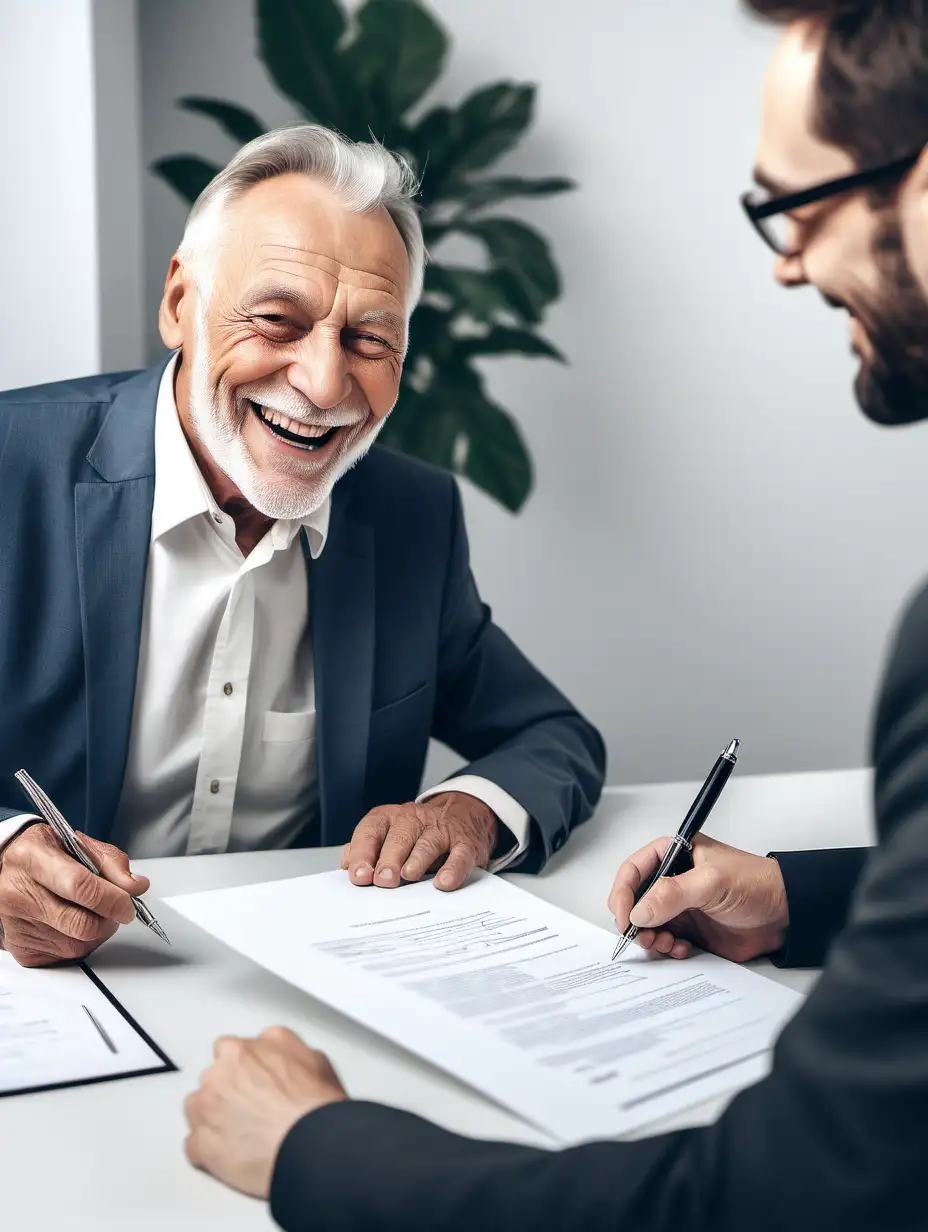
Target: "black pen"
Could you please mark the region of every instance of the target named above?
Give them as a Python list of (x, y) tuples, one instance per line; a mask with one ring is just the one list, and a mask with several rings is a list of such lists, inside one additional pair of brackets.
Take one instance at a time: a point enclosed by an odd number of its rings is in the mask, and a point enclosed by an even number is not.
[[(717, 760), (656, 870), (639, 888), (635, 895), (634, 904), (638, 904), (660, 878), (680, 871), (680, 866), (685, 858), (683, 853), (691, 852), (693, 838), (701, 830), (735, 767), (741, 742), (736, 739), (731, 742), (726, 750)], [(625, 933), (621, 935), (612, 957), (612, 961), (616, 960), (634, 940), (639, 932), (639, 927), (630, 924)]]

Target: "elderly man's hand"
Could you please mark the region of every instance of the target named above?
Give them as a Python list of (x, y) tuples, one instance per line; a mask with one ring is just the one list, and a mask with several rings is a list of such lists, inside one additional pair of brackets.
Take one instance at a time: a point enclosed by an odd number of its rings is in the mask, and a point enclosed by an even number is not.
[(416, 881), (440, 864), (434, 883), (440, 890), (458, 889), (475, 867), (486, 868), (496, 845), (499, 822), (492, 809), (474, 797), (460, 792), (448, 792), (433, 797), (421, 804), (413, 803), (375, 808), (358, 824), (343, 856), (342, 868), (349, 870), (351, 881), (358, 886), (372, 885), (388, 888), (400, 885), (400, 879)]
[(115, 934), (120, 924), (129, 924), (136, 918), (131, 896), (141, 894), (149, 888), (148, 878), (130, 872), (128, 856), (117, 848), (79, 833), (78, 838), (100, 867), (103, 876), (96, 876), (63, 851), (47, 824), (33, 824), (14, 839), (0, 852), (0, 949), (4, 948), (23, 966), (34, 967), (81, 959)]
[(303, 1116), (327, 1104), (347, 1100), (347, 1095), (326, 1056), (307, 1047), (291, 1030), (274, 1026), (255, 1040), (226, 1037), (218, 1039), (214, 1047), (215, 1062), (203, 1075), (199, 1089), (188, 1097), (183, 1107), (191, 1130), (184, 1147), (190, 1163), (246, 1194), (268, 1200), (276, 1157), (287, 1133)]

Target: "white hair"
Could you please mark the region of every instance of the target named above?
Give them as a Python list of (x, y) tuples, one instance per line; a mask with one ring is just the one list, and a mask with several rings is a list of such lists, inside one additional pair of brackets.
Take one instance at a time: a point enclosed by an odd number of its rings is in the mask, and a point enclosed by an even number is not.
[(208, 300), (222, 211), (251, 187), (286, 173), (303, 174), (332, 191), (337, 200), (352, 212), (362, 213), (385, 209), (397, 227), (407, 252), (410, 274), (406, 308), (410, 316), (422, 293), (426, 255), (418, 208), (413, 201), (420, 184), (408, 161), (376, 142), (352, 142), (321, 125), (302, 124), (272, 130), (246, 144), (200, 194), (190, 211), (179, 251), (180, 258), (192, 266), (201, 295)]

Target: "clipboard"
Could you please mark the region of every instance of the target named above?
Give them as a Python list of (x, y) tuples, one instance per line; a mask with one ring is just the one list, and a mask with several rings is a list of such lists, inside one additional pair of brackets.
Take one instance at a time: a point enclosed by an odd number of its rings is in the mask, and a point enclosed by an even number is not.
[(0, 951), (0, 1098), (31, 1094), (174, 1071), (178, 1068), (86, 963), (50, 968), (19, 968), (10, 955)]

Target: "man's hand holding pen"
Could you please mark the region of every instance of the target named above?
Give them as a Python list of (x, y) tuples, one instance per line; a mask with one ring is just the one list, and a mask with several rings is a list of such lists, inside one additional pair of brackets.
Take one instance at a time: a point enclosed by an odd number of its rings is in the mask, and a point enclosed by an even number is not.
[(688, 957), (694, 945), (740, 963), (777, 951), (783, 945), (789, 917), (784, 881), (777, 860), (735, 849), (701, 834), (692, 839), (692, 868), (675, 876), (662, 877), (636, 905), (635, 896), (639, 886), (653, 874), (672, 840), (668, 837), (655, 840), (628, 858), (619, 868), (608, 902), (620, 933), (624, 933), (630, 923), (640, 928), (634, 942), (642, 948), (680, 959)]
[(128, 856), (115, 847), (80, 834), (80, 840), (102, 872), (97, 877), (63, 850), (48, 824), (32, 824), (0, 852), (0, 943), (22, 966), (40, 966), (83, 958), (116, 933), (120, 924), (129, 924), (136, 918), (132, 896), (139, 896), (149, 888), (148, 878), (130, 873)]

